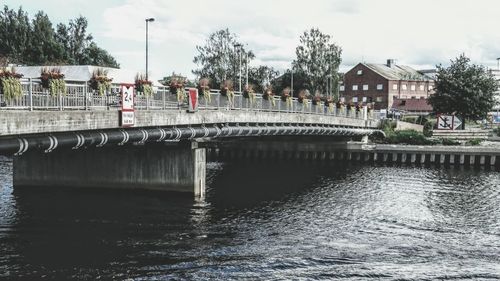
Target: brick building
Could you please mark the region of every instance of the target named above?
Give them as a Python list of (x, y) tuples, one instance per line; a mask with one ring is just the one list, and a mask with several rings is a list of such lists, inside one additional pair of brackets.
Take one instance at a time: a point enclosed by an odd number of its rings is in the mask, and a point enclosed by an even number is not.
[(433, 93), (434, 81), (428, 76), (408, 66), (399, 65), (395, 65), (393, 60), (387, 60), (387, 64), (382, 64), (360, 63), (345, 73), (343, 83), (340, 87), (339, 91), (341, 99), (346, 103), (358, 104), (361, 103), (370, 105), (375, 109), (389, 109), (393, 106), (394, 99), (427, 99), (428, 96)]

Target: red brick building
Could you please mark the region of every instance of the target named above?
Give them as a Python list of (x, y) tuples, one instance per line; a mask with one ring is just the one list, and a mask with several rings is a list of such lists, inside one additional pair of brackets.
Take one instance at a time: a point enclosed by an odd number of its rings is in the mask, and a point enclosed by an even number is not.
[(434, 83), (428, 76), (408, 66), (395, 65), (393, 60), (387, 60), (387, 64), (382, 64), (360, 63), (347, 72), (344, 76), (343, 84), (341, 84), (339, 91), (341, 99), (346, 103), (371, 105), (375, 109), (391, 109), (394, 99), (427, 99), (428, 96), (433, 93)]

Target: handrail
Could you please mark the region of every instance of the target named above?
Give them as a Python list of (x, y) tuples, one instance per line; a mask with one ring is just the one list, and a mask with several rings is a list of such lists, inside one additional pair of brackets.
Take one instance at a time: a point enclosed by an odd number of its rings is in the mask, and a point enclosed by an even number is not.
[[(21, 82), (23, 93), (21, 97), (15, 99), (7, 100), (0, 93), (0, 110), (62, 110), (116, 110), (120, 107), (119, 84), (114, 83), (104, 95), (100, 95), (89, 87), (87, 81), (66, 81), (67, 93), (53, 96), (41, 86), (41, 79), (23, 78)], [(321, 102), (317, 105), (313, 105), (311, 99), (305, 103), (300, 103), (297, 97), (293, 97), (290, 102), (283, 102), (279, 96), (272, 96), (272, 99), (266, 100), (261, 93), (256, 93), (254, 99), (244, 98), (241, 92), (235, 91), (232, 99), (221, 95), (219, 90), (210, 90), (210, 98), (200, 95), (199, 104), (199, 110), (234, 110), (261, 111), (283, 113), (294, 113), (323, 115), (361, 119), (378, 119), (379, 114), (373, 111), (369, 112), (365, 115), (363, 111), (350, 110), (334, 106), (328, 107)], [(187, 107), (187, 100), (178, 101), (176, 94), (171, 94), (168, 86), (155, 86), (151, 95), (136, 94), (135, 105), (136, 110), (178, 110)]]

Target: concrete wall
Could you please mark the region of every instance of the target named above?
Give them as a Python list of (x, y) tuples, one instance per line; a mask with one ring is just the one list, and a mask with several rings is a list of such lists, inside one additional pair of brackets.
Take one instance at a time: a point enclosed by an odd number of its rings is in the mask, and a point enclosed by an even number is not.
[[(377, 120), (364, 121), (364, 120), (341, 117), (336, 117), (321, 115), (250, 111), (202, 111), (194, 113), (187, 113), (183, 111), (159, 111), (136, 111), (136, 127), (166, 126), (200, 124), (227, 123), (280, 123), (284, 122), (289, 123), (329, 124), (350, 126), (375, 128), (378, 124)], [(103, 111), (0, 111), (0, 136), (57, 132), (94, 130), (119, 128), (119, 112), (115, 110)]]
[(205, 178), (205, 152), (204, 148), (191, 147), (191, 143), (179, 145), (135, 145), (123, 147), (113, 147), (97, 149), (75, 150), (60, 150), (50, 153), (42, 153), (35, 151), (31, 151), (19, 156), (14, 157), (14, 187), (31, 186), (44, 186), (51, 187), (56, 186), (73, 188), (74, 187), (110, 188), (141, 189), (184, 192), (202, 196), (204, 192)]
[(423, 132), (424, 125), (415, 124), (401, 121), (398, 120), (396, 124), (396, 126), (395, 130), (414, 130), (419, 132)]

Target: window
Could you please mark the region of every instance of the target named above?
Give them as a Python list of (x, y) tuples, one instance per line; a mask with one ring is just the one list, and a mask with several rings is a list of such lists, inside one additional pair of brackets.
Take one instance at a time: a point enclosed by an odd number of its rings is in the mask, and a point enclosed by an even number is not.
[(392, 86), (393, 90), (397, 90), (398, 89), (398, 85), (397, 84), (393, 84), (393, 88)]
[(406, 84), (402, 84), (402, 90), (407, 90), (407, 85)]
[(376, 97), (376, 102), (382, 102), (383, 98), (382, 100), (382, 97)]
[(369, 88), (368, 84), (364, 84), (363, 86), (363, 90), (365, 91), (369, 89)]
[(353, 91), (357, 91), (358, 89), (358, 85), (353, 85), (352, 88)]
[(411, 96), (411, 99), (416, 99), (416, 96)]
[(358, 101), (358, 97), (353, 97), (352, 100), (353, 103), (357, 103)]
[(340, 100), (343, 104), (345, 101), (345, 97), (341, 97)]
[(431, 85), (428, 86), (429, 91), (433, 90), (433, 86)]
[(357, 75), (362, 75), (363, 74), (363, 70), (357, 70)]
[(363, 103), (367, 102), (367, 97), (362, 97), (362, 101)]
[(419, 90), (422, 91), (424, 91), (424, 85), (423, 84), (419, 86)]
[(377, 84), (377, 90), (383, 90), (383, 84)]
[(416, 85), (411, 85), (411, 87), (410, 87), (412, 91), (415, 91), (416, 89)]
[(345, 91), (345, 86), (341, 85), (343, 86), (340, 86), (339, 90), (341, 91)]

